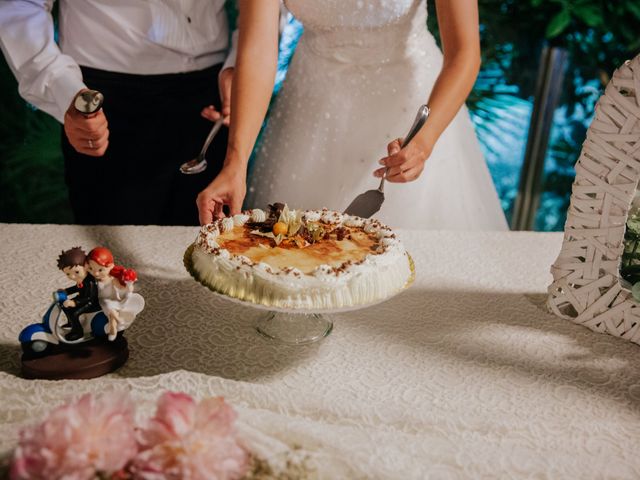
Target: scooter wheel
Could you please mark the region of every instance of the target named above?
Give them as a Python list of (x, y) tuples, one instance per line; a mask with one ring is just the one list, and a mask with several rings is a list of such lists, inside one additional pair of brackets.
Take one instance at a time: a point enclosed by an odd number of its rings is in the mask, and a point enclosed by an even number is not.
[(25, 342), (21, 344), (23, 352), (33, 355), (40, 356), (47, 354), (51, 348), (51, 344), (45, 341), (41, 340), (35, 340), (30, 342)]

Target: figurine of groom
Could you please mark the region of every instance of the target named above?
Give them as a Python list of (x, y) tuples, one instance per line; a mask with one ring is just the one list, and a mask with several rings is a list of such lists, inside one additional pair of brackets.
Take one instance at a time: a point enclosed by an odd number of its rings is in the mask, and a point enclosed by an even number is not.
[(68, 296), (75, 295), (73, 298), (67, 298), (63, 303), (62, 309), (67, 317), (71, 330), (65, 335), (65, 339), (69, 341), (74, 341), (84, 337), (84, 332), (79, 317), (85, 313), (95, 312), (101, 310), (98, 297), (98, 287), (95, 278), (87, 272), (86, 266), (87, 260), (87, 256), (83, 250), (78, 246), (62, 252), (58, 259), (58, 268), (64, 272), (69, 279), (76, 284), (63, 290)]

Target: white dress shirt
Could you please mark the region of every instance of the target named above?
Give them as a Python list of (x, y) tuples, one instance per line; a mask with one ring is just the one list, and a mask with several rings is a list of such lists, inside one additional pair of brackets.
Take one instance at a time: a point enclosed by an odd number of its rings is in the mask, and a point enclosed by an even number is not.
[(55, 40), (51, 10), (55, 0), (0, 0), (0, 46), (19, 83), (19, 92), (24, 99), (63, 122), (64, 114), (77, 92), (85, 87), (79, 65), (115, 72), (135, 74), (159, 74), (197, 71), (225, 61), (225, 68), (235, 64), (235, 41), (229, 46), (229, 29), (223, 0), (59, 0), (59, 46)]

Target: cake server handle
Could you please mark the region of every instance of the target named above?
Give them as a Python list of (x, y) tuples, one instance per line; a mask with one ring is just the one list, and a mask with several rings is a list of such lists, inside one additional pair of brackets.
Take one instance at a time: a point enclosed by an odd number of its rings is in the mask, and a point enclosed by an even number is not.
[[(404, 148), (415, 136), (422, 127), (426, 121), (430, 113), (430, 108), (426, 105), (422, 105), (419, 109), (416, 115), (414, 122), (409, 131), (405, 137), (401, 145), (401, 148)], [(378, 189), (380, 192), (384, 192), (384, 185), (387, 174), (389, 168), (387, 167), (379, 185)]]

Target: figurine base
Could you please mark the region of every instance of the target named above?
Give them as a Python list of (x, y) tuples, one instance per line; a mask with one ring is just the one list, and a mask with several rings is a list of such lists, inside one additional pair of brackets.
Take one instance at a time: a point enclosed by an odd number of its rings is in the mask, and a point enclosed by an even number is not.
[(119, 368), (127, 361), (129, 355), (128, 342), (121, 334), (113, 342), (105, 339), (98, 339), (71, 347), (65, 346), (59, 346), (49, 354), (39, 357), (25, 353), (22, 357), (22, 376), (31, 379), (46, 379), (50, 380), (65, 379), (86, 379), (95, 378), (109, 373)]

